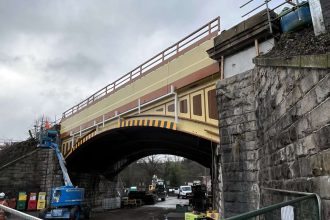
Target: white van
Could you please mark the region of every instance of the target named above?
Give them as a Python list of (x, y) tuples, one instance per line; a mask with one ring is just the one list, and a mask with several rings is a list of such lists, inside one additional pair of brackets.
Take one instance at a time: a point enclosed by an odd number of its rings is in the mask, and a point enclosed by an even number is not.
[(192, 192), (192, 190), (191, 186), (187, 185), (183, 186), (180, 186), (179, 191), (178, 198), (187, 198)]
[(174, 187), (174, 194), (178, 195), (179, 193), (179, 187)]

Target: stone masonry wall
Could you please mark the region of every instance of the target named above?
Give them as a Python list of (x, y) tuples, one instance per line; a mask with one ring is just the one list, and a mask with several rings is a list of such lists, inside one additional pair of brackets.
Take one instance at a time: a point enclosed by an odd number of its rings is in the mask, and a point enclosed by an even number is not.
[(263, 191), (264, 187), (296, 191), (317, 193), (322, 198), (323, 219), (330, 219), (330, 100), (330, 69), (322, 69), (286, 67), (257, 67), (253, 70), (221, 81), (217, 85), (217, 95), (220, 124), (220, 148), (223, 190), (219, 192), (223, 194), (224, 213), (226, 217), (259, 208), (275, 201), (273, 196), (267, 194)]
[(330, 1), (328, 0), (320, 0), (323, 15), (325, 24), (327, 26), (327, 30), (330, 30)]
[[(17, 198), (19, 192), (47, 192), (48, 196), (53, 187), (63, 185), (63, 176), (56, 156), (53, 150), (45, 149), (37, 149), (36, 142), (29, 140), (4, 149), (0, 151), (0, 192), (5, 192), (8, 198)], [(86, 200), (91, 207), (101, 207), (103, 198), (117, 197), (117, 182), (108, 180), (98, 174), (70, 173), (70, 176), (74, 185), (85, 188), (85, 196)], [(47, 197), (49, 200), (50, 196)]]
[(212, 182), (212, 186), (213, 206), (215, 210), (219, 210), (218, 211), (222, 216), (223, 206), (224, 208), (223, 193), (223, 187), (222, 168), (221, 153), (220, 148), (221, 150), (220, 145), (217, 145), (214, 150), (213, 159), (214, 163), (212, 169), (213, 174), (212, 177), (213, 177)]
[(259, 183), (261, 187), (277, 188), (282, 189), (306, 192), (313, 192), (319, 194), (322, 200), (323, 210), (323, 219), (330, 219), (330, 125), (330, 69), (295, 68), (275, 67), (259, 67), (254, 70), (254, 77), (256, 97), (256, 112), (258, 120), (258, 129), (260, 161)]
[(222, 176), (223, 183), (219, 182), (222, 186), (223, 196), (223, 207), (226, 217), (256, 209), (259, 207), (258, 167), (258, 153), (257, 126), (257, 121), (255, 113), (255, 104), (253, 79), (252, 70), (244, 73), (219, 81), (217, 85), (217, 91), (218, 107), (220, 123), (220, 148)]
[(118, 187), (117, 184), (116, 177), (115, 179), (110, 181), (101, 175), (97, 174), (79, 173), (70, 173), (70, 175), (74, 184), (76, 184), (80, 187), (85, 188), (85, 198), (87, 203), (92, 207), (97, 208), (101, 208), (103, 199), (116, 197), (121, 195), (121, 189), (123, 188)]
[(17, 197), (19, 191), (28, 192), (37, 192), (42, 191), (49, 192), (52, 186), (56, 184), (61, 184), (61, 178), (59, 178), (59, 167), (55, 162), (55, 156), (53, 151), (37, 149), (34, 141), (29, 140), (24, 142), (18, 143), (5, 149), (0, 152), (0, 191), (5, 192), (8, 197)]

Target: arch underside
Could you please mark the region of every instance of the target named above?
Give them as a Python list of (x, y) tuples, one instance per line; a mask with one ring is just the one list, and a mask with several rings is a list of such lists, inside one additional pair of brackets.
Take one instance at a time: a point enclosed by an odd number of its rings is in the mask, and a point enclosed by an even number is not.
[(212, 144), (216, 144), (208, 140), (186, 133), (174, 130), (156, 127), (124, 127), (107, 131), (100, 134), (87, 141), (77, 149), (66, 159), (69, 170), (78, 172), (97, 173), (104, 175), (106, 177), (111, 178), (118, 174), (120, 171), (133, 162), (143, 157), (155, 154), (168, 154), (180, 156), (190, 159), (197, 162), (206, 167), (210, 168), (212, 160)]

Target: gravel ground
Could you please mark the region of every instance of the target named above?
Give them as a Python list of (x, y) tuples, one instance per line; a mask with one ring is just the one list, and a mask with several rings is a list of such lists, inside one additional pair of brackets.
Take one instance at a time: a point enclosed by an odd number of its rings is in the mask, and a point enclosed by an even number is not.
[(298, 32), (288, 33), (283, 33), (273, 49), (268, 53), (259, 57), (289, 57), (297, 55), (304, 55), (321, 54), (330, 53), (330, 33), (326, 33), (316, 37), (314, 34), (313, 29), (314, 28), (310, 27), (302, 30)]

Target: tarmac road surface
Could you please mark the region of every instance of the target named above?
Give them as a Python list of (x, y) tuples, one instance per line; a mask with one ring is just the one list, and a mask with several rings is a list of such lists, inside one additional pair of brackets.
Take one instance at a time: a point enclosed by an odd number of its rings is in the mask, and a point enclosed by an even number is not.
[[(147, 205), (136, 208), (125, 208), (112, 210), (101, 212), (93, 212), (90, 220), (147, 220), (165, 220), (165, 216), (170, 212), (174, 212), (177, 204), (185, 205), (189, 203), (188, 199), (178, 199), (175, 197), (169, 197), (164, 201), (159, 201), (154, 205)], [(6, 220), (21, 220), (21, 218), (16, 217), (12, 215)], [(38, 212), (30, 212), (26, 213), (34, 216), (38, 216)]]
[(130, 208), (118, 209), (100, 213), (93, 213), (91, 220), (104, 220), (108, 219), (113, 220), (164, 220), (166, 215), (171, 212), (175, 211), (176, 204), (184, 205), (189, 203), (187, 199), (178, 199), (175, 197), (169, 197), (163, 202), (160, 201), (154, 205), (147, 205), (136, 208)]

